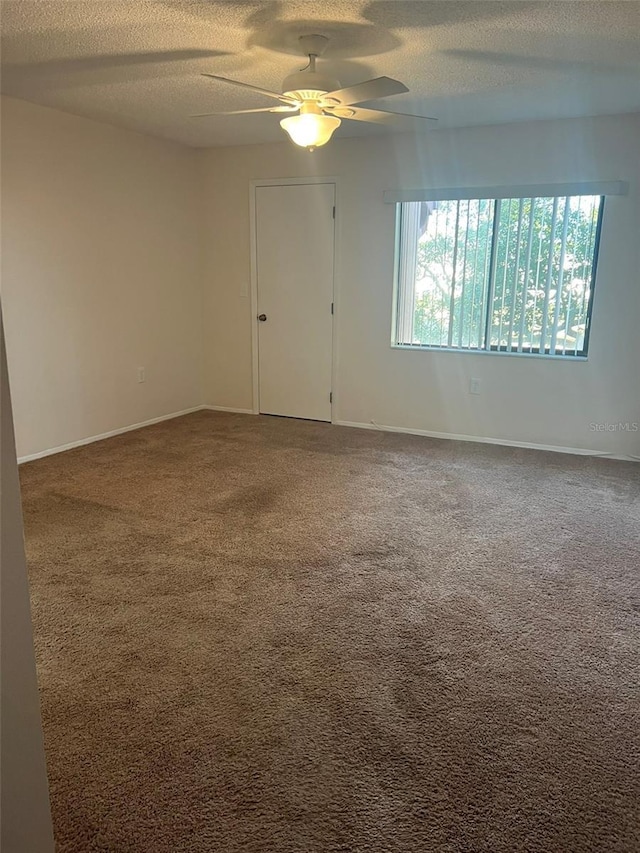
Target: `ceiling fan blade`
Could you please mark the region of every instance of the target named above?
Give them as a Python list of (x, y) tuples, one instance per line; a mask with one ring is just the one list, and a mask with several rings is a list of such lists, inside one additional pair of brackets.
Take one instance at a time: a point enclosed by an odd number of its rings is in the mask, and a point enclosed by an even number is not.
[(339, 108), (331, 110), (331, 114), (343, 119), (368, 122), (376, 124), (389, 125), (411, 129), (425, 129), (432, 126), (438, 119), (431, 117), (421, 116), (355, 107)]
[(248, 89), (278, 100), (287, 104), (298, 104), (298, 102), (291, 98), (284, 96), (281, 94), (246, 83), (217, 75), (207, 73), (203, 73), (203, 76), (240, 87)]
[(291, 105), (287, 105), (271, 107), (248, 109), (225, 111), (220, 111), (211, 113), (199, 114), (195, 114), (188, 117), (192, 118), (246, 114), (259, 113), (287, 113), (296, 112), (298, 107), (292, 104)]
[(323, 96), (322, 103), (348, 105), (408, 92), (408, 88), (399, 81), (383, 76), (331, 92)]

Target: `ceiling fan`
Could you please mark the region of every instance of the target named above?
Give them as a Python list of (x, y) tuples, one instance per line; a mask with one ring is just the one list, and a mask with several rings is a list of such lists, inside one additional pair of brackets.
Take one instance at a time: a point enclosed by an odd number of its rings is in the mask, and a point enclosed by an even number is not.
[(231, 115), (266, 112), (277, 113), (299, 113), (280, 120), (280, 125), (294, 143), (311, 151), (327, 143), (343, 119), (415, 129), (418, 125), (431, 125), (437, 119), (359, 107), (360, 103), (410, 91), (405, 85), (389, 77), (379, 77), (342, 89), (339, 81), (316, 70), (316, 60), (326, 49), (328, 38), (318, 34), (300, 36), (301, 50), (309, 57), (309, 65), (301, 71), (291, 74), (283, 81), (282, 94), (239, 81), (212, 74), (202, 75), (219, 81), (248, 89), (280, 101), (279, 106), (201, 114), (191, 117), (196, 118), (220, 115)]

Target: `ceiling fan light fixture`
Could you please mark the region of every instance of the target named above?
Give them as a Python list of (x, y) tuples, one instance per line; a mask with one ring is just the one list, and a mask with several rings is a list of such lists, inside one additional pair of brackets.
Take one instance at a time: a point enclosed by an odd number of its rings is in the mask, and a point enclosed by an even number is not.
[(294, 115), (280, 121), (281, 127), (289, 136), (293, 143), (310, 151), (327, 144), (343, 119), (376, 124), (387, 125), (418, 131), (422, 126), (436, 120), (426, 116), (418, 116), (361, 107), (362, 103), (408, 92), (408, 88), (401, 82), (385, 76), (370, 79), (345, 87), (336, 80), (316, 70), (316, 59), (324, 53), (328, 40), (326, 36), (317, 33), (304, 35), (299, 38), (300, 46), (309, 59), (308, 65), (302, 70), (289, 75), (283, 82), (281, 93), (255, 85), (209, 73), (202, 73), (206, 77), (266, 96), (279, 102), (279, 106), (232, 110), (215, 113), (199, 114), (193, 118), (221, 115), (235, 115), (245, 113), (276, 113), (300, 111), (299, 115)]
[(281, 126), (295, 144), (311, 151), (326, 144), (330, 140), (333, 133), (341, 125), (341, 120), (334, 116), (324, 115), (316, 104), (302, 104), (300, 114), (286, 118), (280, 121)]

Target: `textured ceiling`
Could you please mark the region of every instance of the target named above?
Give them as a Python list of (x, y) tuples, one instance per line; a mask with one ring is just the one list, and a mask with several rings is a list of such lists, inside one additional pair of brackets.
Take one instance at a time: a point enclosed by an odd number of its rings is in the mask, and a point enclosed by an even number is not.
[[(191, 113), (268, 106), (273, 103), (259, 95), (198, 76), (203, 70), (279, 91), (283, 77), (306, 64), (295, 52), (298, 35), (315, 31), (331, 37), (324, 61), (326, 69), (344, 85), (384, 74), (403, 81), (411, 92), (375, 103), (380, 108), (438, 116), (442, 127), (498, 123), (531, 119), (640, 111), (640, 2), (565, 0), (561, 2), (483, 2), (381, 0), (377, 2), (238, 2), (223, 0), (2, 0), (2, 90), (6, 94), (195, 146), (231, 145), (283, 140), (276, 114), (189, 119)], [(343, 122), (337, 136), (389, 132), (360, 123)]]

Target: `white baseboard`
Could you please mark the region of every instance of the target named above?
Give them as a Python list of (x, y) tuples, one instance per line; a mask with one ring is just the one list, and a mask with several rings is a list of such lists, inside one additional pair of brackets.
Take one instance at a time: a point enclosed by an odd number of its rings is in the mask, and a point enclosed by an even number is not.
[(256, 412), (252, 409), (229, 407), (220, 406), (212, 405), (204, 405), (200, 408), (208, 410), (224, 412), (246, 414), (259, 414)]
[(460, 434), (456, 434), (384, 425), (375, 423), (364, 423), (335, 420), (334, 424), (340, 426), (417, 435), (441, 439), (481, 443), (569, 454), (590, 456), (627, 461), (639, 462), (640, 458), (611, 452), (534, 443)]
[[(366, 423), (335, 420), (333, 424), (339, 426), (416, 435), (441, 439), (481, 443), (578, 455), (585, 455), (625, 461), (639, 462), (640, 458), (628, 455), (580, 448), (567, 447), (460, 434), (456, 434), (385, 425), (374, 423)], [(70, 443), (27, 455), (18, 458), (18, 465), (59, 453), (175, 418), (199, 411), (205, 410), (245, 414), (258, 414), (251, 409), (247, 409), (206, 405), (202, 405), (161, 416), (104, 433), (92, 436)]]
[(18, 458), (18, 465), (31, 461), (59, 453), (102, 440), (128, 432), (149, 426), (195, 412), (208, 407), (200, 406), (196, 406), (191, 408), (150, 419), (139, 423), (134, 424), (97, 435), (92, 436), (73, 442), (24, 456)]

